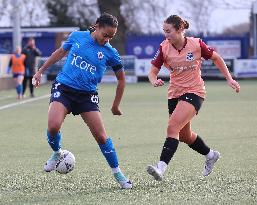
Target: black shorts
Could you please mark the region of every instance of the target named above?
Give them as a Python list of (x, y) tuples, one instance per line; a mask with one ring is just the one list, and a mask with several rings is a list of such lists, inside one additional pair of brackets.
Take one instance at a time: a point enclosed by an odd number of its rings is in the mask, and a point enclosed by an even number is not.
[(88, 92), (75, 89), (65, 85), (61, 84), (56, 81), (52, 84), (50, 102), (56, 101), (62, 103), (67, 109), (70, 114), (71, 111), (73, 115), (78, 115), (84, 112), (97, 111), (99, 111), (99, 105), (98, 107), (99, 100), (98, 93), (96, 92)]
[(13, 78), (16, 78), (20, 76), (24, 76), (24, 74), (20, 73), (13, 73)]
[(187, 102), (191, 104), (195, 107), (196, 112), (198, 113), (198, 111), (199, 111), (204, 100), (203, 98), (195, 94), (191, 93), (186, 93), (184, 94), (178, 98), (168, 99), (168, 104), (169, 114), (172, 114), (176, 107), (179, 100), (182, 100)]

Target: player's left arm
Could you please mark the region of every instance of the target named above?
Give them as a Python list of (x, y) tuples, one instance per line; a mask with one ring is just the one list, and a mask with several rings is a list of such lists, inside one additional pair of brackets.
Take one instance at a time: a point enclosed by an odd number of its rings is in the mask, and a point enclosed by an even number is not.
[(199, 41), (199, 42), (201, 50), (201, 57), (202, 57), (206, 60), (211, 59), (216, 66), (220, 71), (226, 79), (229, 86), (233, 88), (237, 93), (240, 91), (240, 86), (238, 82), (233, 79), (222, 57), (216, 52), (215, 52), (213, 48), (208, 47), (200, 38)]
[(115, 97), (113, 103), (111, 110), (114, 116), (115, 115), (122, 115), (122, 113), (120, 109), (119, 108), (123, 95), (125, 87), (125, 73), (124, 68), (122, 63), (121, 58), (119, 54), (115, 48), (112, 48), (112, 54), (111, 58), (108, 59), (107, 66), (111, 66), (114, 72), (117, 79), (117, 85)]
[(122, 113), (120, 109), (119, 108), (120, 103), (122, 99), (125, 87), (125, 74), (124, 69), (119, 69), (119, 70), (115, 72), (115, 73), (117, 80), (116, 94), (115, 96), (111, 110), (114, 116), (115, 115), (122, 115)]
[(212, 58), (210, 58), (220, 71), (226, 79), (229, 86), (234, 89), (237, 93), (240, 91), (240, 86), (238, 82), (233, 79), (223, 59), (217, 52), (213, 51), (213, 53), (211, 57)]

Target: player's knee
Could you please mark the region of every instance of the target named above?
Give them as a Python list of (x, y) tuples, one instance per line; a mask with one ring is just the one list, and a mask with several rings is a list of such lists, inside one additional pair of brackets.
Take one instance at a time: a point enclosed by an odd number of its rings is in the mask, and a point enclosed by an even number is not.
[(98, 144), (105, 144), (107, 139), (106, 133), (104, 132), (100, 132), (96, 134), (98, 136), (95, 136), (96, 140)]
[(172, 125), (168, 125), (167, 130), (168, 137), (169, 136), (177, 136), (179, 132), (179, 130), (176, 126)]
[(56, 136), (56, 135), (59, 131), (59, 129), (48, 128), (48, 132), (49, 132), (51, 136)]
[(95, 138), (98, 144), (105, 144), (107, 139), (107, 137), (103, 135), (97, 135), (99, 136), (95, 136)]
[(100, 144), (105, 144), (106, 142), (106, 138), (102, 138), (98, 137), (100, 138), (96, 138), (97, 143)]
[(60, 129), (60, 124), (54, 121), (49, 121), (48, 124), (48, 130), (50, 134), (54, 136), (54, 135), (58, 133)]

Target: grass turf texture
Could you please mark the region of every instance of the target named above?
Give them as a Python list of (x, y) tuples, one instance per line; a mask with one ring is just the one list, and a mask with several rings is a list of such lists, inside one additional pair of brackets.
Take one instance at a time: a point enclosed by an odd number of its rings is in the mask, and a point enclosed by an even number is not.
[[(202, 108), (193, 121), (193, 130), (199, 134), (211, 148), (220, 151), (222, 157), (216, 165), (213, 173), (208, 178), (201, 177), (205, 158), (190, 149), (185, 144), (181, 143), (169, 167), (164, 179), (161, 183), (153, 180), (146, 172), (146, 166), (158, 160), (165, 137), (168, 113), (166, 95), (167, 87), (153, 88), (147, 83), (141, 83), (133, 85), (127, 85), (125, 95), (121, 106), (124, 116), (113, 116), (110, 111), (115, 91), (115, 85), (107, 84), (101, 85), (99, 89), (100, 99), (100, 106), (107, 132), (112, 138), (117, 151), (121, 167), (124, 172), (131, 180), (134, 186), (132, 190), (121, 190), (112, 176), (109, 168), (92, 136), (80, 117), (67, 116), (62, 130), (63, 136), (63, 148), (72, 151), (76, 158), (76, 168), (70, 173), (64, 176), (54, 172), (48, 173), (43, 172), (43, 165), (51, 153), (45, 138), (45, 133), (47, 122), (48, 98), (28, 103), (0, 111), (0, 142), (1, 146), (0, 177), (0, 204), (54, 204), (152, 204), (255, 204), (257, 200), (257, 180), (256, 157), (257, 135), (256, 127), (257, 123), (257, 97), (256, 92), (257, 84), (255, 80), (240, 81), (241, 87), (241, 93), (237, 94), (223, 81), (206, 81), (207, 97)], [(0, 92), (0, 106), (15, 102), (15, 90)], [(50, 84), (36, 89), (36, 96), (48, 94), (50, 90)]]

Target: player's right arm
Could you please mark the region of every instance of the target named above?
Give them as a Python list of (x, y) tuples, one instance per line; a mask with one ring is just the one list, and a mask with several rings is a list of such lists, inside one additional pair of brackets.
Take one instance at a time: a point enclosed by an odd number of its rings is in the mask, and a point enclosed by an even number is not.
[(48, 68), (55, 63), (60, 60), (65, 56), (66, 56), (69, 51), (66, 51), (64, 48), (60, 47), (60, 48), (53, 52), (49, 58), (47, 60), (39, 69), (33, 77), (33, 83), (36, 87), (40, 85), (42, 73)]
[(158, 79), (157, 77), (160, 70), (159, 68), (158, 68), (153, 65), (152, 65), (149, 73), (148, 76), (150, 83), (155, 87), (163, 86), (164, 85), (164, 81), (162, 79)]
[(66, 56), (74, 43), (76, 38), (76, 36), (78, 32), (75, 31), (70, 34), (68, 38), (61, 47), (52, 53), (51, 55), (47, 60), (39, 69), (35, 75), (34, 74), (32, 82), (36, 87), (40, 85), (41, 77), (43, 72), (52, 65), (63, 58), (65, 56)]
[(163, 57), (162, 48), (161, 45), (157, 52), (154, 58), (151, 62), (152, 65), (149, 73), (148, 76), (150, 83), (155, 87), (163, 86), (164, 85), (164, 81), (162, 79), (158, 79), (157, 77), (161, 67), (162, 66), (164, 62)]

